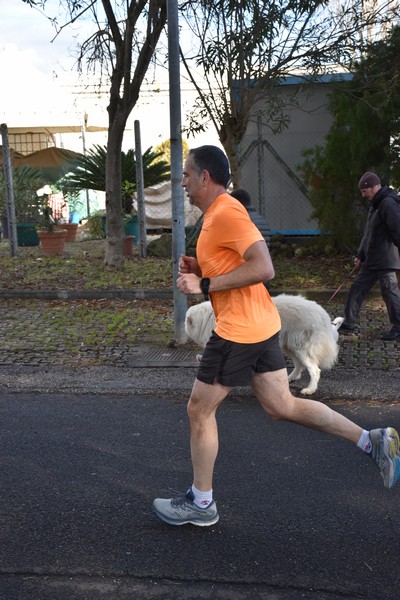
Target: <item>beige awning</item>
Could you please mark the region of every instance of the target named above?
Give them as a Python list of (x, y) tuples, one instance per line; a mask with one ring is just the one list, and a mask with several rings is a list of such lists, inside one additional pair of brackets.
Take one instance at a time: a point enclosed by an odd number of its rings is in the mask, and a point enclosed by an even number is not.
[[(83, 130), (81, 125), (44, 125), (42, 126), (11, 127), (8, 127), (8, 132), (12, 134), (46, 133), (45, 132), (52, 134), (63, 133), (79, 133)], [(90, 133), (95, 132), (107, 131), (109, 129), (107, 127), (99, 126), (86, 126), (85, 131)]]
[[(55, 182), (70, 171), (76, 159), (80, 158), (82, 154), (62, 148), (52, 147), (40, 150), (25, 156), (13, 151), (13, 164), (14, 168), (27, 166), (40, 169), (50, 182)], [(0, 166), (3, 161), (2, 149), (0, 147)]]

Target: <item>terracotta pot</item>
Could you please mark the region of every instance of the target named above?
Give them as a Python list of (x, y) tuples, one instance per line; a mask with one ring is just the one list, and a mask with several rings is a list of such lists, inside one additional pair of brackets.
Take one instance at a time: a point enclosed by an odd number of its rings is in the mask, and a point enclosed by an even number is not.
[(43, 252), (46, 256), (55, 255), (59, 255), (63, 253), (67, 234), (67, 231), (64, 229), (54, 229), (52, 232), (43, 230), (37, 232)]
[(130, 258), (132, 257), (133, 247), (134, 236), (133, 235), (129, 235), (124, 237), (123, 242), (123, 256), (126, 258)]
[(78, 223), (75, 223), (69, 222), (67, 223), (63, 223), (60, 227), (61, 229), (65, 229), (67, 232), (66, 240), (67, 242), (71, 242), (75, 241), (78, 225)]

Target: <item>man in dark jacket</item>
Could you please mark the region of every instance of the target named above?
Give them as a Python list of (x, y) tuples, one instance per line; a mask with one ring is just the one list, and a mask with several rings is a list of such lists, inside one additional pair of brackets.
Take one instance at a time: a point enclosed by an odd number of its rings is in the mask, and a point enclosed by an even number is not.
[(396, 270), (400, 271), (400, 200), (395, 191), (385, 185), (381, 186), (381, 181), (375, 173), (367, 172), (361, 178), (358, 186), (363, 197), (370, 202), (370, 207), (363, 237), (355, 258), (355, 264), (361, 267), (351, 286), (345, 305), (344, 312), (345, 319), (339, 331), (354, 331), (355, 323), (362, 304), (367, 294), (375, 283), (379, 281), (382, 297), (386, 305), (392, 328), (380, 337), (384, 340), (393, 340), (400, 339), (400, 293)]

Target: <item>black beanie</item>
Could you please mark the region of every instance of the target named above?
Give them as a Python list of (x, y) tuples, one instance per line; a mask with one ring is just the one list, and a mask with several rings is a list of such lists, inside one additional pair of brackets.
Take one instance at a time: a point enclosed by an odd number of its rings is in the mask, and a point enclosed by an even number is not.
[(362, 176), (359, 181), (358, 186), (359, 190), (363, 190), (369, 188), (371, 188), (377, 185), (381, 185), (381, 182), (378, 176), (374, 173), (370, 172), (365, 172)]

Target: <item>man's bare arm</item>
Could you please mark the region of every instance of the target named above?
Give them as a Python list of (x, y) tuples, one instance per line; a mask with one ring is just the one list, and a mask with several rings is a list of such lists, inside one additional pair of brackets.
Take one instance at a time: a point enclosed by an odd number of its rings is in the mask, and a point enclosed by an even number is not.
[[(210, 280), (209, 292), (222, 291), (252, 285), (261, 282), (265, 283), (272, 280), (275, 274), (272, 262), (267, 245), (264, 241), (257, 241), (248, 248), (243, 257), (245, 262), (230, 272), (213, 277)], [(178, 289), (185, 294), (201, 294), (200, 283), (202, 278), (193, 273), (182, 273), (177, 281)]]

